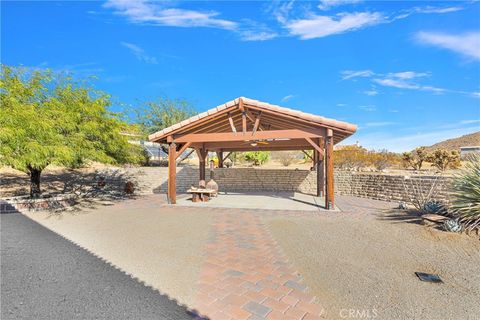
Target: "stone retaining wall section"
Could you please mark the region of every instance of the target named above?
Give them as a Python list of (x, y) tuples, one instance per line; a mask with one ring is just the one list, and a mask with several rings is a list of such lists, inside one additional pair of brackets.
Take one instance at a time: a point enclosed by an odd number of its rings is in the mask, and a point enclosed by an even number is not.
[[(423, 176), (417, 175), (413, 176), (393, 175), (382, 173), (350, 172), (346, 171), (335, 171), (335, 192), (344, 195), (349, 195), (387, 201), (407, 201), (409, 196), (414, 196), (414, 189), (420, 189), (427, 193), (434, 180), (438, 179), (436, 196), (437, 200), (448, 201), (448, 187), (451, 178), (447, 177)], [(309, 194), (316, 194), (316, 173), (308, 170), (286, 169), (238, 168), (216, 168), (215, 173), (215, 180), (218, 184), (221, 191), (234, 192), (279, 191), (294, 191)], [(167, 189), (168, 168), (162, 167), (128, 168), (130, 174), (136, 177), (140, 193), (164, 193)], [(198, 168), (190, 166), (177, 167), (177, 192), (185, 191), (192, 185), (198, 185)], [(209, 179), (209, 171), (207, 170), (207, 182)], [(404, 193), (407, 188), (408, 194)]]
[(448, 203), (449, 199), (449, 186), (451, 182), (451, 177), (435, 176), (423, 176), (417, 175), (413, 176), (393, 175), (379, 173), (335, 172), (335, 192), (344, 195), (349, 195), (387, 201), (409, 201), (408, 197), (413, 197), (417, 194), (421, 193), (425, 195), (428, 194), (433, 184), (436, 184), (434, 195), (434, 199)]

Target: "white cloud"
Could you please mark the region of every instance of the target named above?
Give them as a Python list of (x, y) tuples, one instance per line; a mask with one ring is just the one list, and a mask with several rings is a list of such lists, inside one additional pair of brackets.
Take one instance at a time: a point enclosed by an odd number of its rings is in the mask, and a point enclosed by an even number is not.
[(385, 22), (385, 19), (381, 13), (377, 12), (358, 12), (356, 13), (341, 13), (334, 16), (315, 15), (311, 14), (307, 17), (303, 19), (293, 20), (286, 22), (285, 25), (291, 35), (297, 36), (304, 40), (324, 37), (332, 35), (360, 29), (370, 26)]
[(375, 73), (370, 70), (362, 70), (358, 71), (346, 70), (345, 71), (341, 71), (342, 79), (342, 80), (353, 79), (351, 78), (362, 77), (371, 77)]
[(404, 71), (406, 72), (389, 73), (388, 76), (394, 78), (404, 79), (404, 80), (408, 79), (412, 79), (422, 77), (429, 76), (429, 73), (424, 73), (426, 72), (421, 73), (410, 71)]
[(367, 127), (365, 128), (372, 127), (380, 127), (389, 126), (395, 124), (395, 122), (391, 122), (386, 121), (382, 122), (370, 122), (366, 123), (363, 127)]
[(428, 6), (424, 7), (417, 7), (412, 10), (418, 13), (439, 13), (437, 14), (449, 13), (459, 11), (465, 9), (462, 7), (457, 6), (445, 7), (439, 7)]
[(347, 105), (343, 103), (339, 103), (335, 106), (342, 107), (348, 106)]
[(281, 99), (282, 102), (286, 102), (290, 100), (296, 96), (292, 94), (290, 94), (285, 96)]
[(466, 120), (460, 121), (460, 124), (469, 124), (480, 123), (480, 119), (469, 119), (471, 120)]
[(148, 55), (145, 52), (142, 48), (134, 44), (126, 42), (121, 42), (120, 44), (125, 47), (129, 49), (135, 56), (138, 60), (149, 64), (156, 64), (158, 63), (156, 58)]
[(408, 82), (404, 80), (391, 78), (385, 78), (381, 79), (373, 79), (374, 82), (383, 86), (398, 88), (403, 89), (419, 90), (424, 91), (430, 91), (438, 94), (446, 92), (447, 90), (445, 89), (432, 86), (428, 86), (420, 85), (414, 83)]
[(417, 41), (423, 44), (435, 46), (455, 52), (465, 56), (476, 60), (480, 60), (480, 32), (472, 32), (460, 34), (450, 34), (439, 32), (430, 32), (422, 31), (417, 33), (415, 37)]
[(367, 112), (373, 112), (377, 110), (375, 106), (368, 106), (362, 105), (364, 106), (359, 106), (359, 110), (360, 109)]
[(240, 36), (241, 40), (246, 41), (264, 41), (272, 39), (277, 37), (279, 35), (273, 31), (266, 25), (262, 23), (257, 22), (250, 19), (242, 19), (242, 25), (238, 28), (237, 32)]
[(157, 3), (148, 2), (143, 0), (108, 0), (103, 7), (114, 9), (116, 14), (127, 17), (132, 23), (149, 23), (163, 26), (186, 27), (210, 27), (233, 30), (237, 27), (237, 23), (232, 21), (216, 18), (220, 13), (213, 11), (205, 12), (190, 10), (175, 8), (168, 8), (163, 6), (164, 3), (157, 2)]
[(375, 96), (379, 94), (379, 93), (376, 89), (372, 88), (371, 90), (367, 90), (363, 92), (365, 94), (369, 96)]
[(328, 10), (333, 7), (340, 6), (340, 5), (355, 4), (363, 1), (361, 0), (320, 0), (320, 4), (318, 6), (319, 9), (322, 10)]
[[(412, 71), (396, 72), (392, 72), (385, 74), (376, 73), (370, 70), (361, 70), (359, 71), (347, 70), (339, 72), (341, 73), (342, 80), (351, 80), (355, 81), (355, 78), (361, 77), (368, 78), (373, 84), (401, 89), (417, 90), (422, 91), (428, 91), (435, 94), (450, 93), (454, 93), (480, 98), (480, 92), (472, 92), (468, 91), (454, 90), (428, 85), (419, 84), (417, 80), (421, 78), (428, 77), (432, 74), (429, 72), (418, 72)], [(364, 91), (362, 93), (373, 96), (379, 93), (374, 87), (370, 90)]]
[(272, 32), (259, 31), (251, 30), (247, 30), (249, 31), (244, 31), (240, 32), (241, 39), (245, 41), (263, 41), (270, 40), (277, 37), (278, 36), (276, 33)]

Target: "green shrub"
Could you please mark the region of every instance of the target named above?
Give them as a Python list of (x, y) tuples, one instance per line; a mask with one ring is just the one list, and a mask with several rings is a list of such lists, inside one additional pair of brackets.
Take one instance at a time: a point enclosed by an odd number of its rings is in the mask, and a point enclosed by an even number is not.
[(466, 230), (472, 230), (480, 227), (480, 155), (472, 155), (462, 171), (454, 177), (452, 201), (452, 209), (455, 215), (459, 217), (459, 221), (463, 224)]
[(269, 160), (270, 156), (270, 152), (266, 151), (256, 151), (254, 152), (246, 152), (244, 155), (244, 159), (249, 162), (251, 162), (254, 166), (258, 166), (263, 164)]

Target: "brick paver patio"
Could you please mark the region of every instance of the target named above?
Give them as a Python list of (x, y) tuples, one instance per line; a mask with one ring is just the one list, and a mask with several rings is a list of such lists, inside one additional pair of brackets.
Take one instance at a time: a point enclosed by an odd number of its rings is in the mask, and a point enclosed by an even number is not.
[(196, 309), (205, 318), (226, 320), (227, 319), (316, 319), (321, 318), (322, 309), (316, 302), (316, 298), (310, 294), (302, 278), (294, 269), (267, 230), (258, 214), (247, 210), (236, 210), (230, 213), (225, 210), (216, 210), (217, 212), (209, 241), (205, 249), (205, 259), (198, 285), (198, 293), (196, 303)]

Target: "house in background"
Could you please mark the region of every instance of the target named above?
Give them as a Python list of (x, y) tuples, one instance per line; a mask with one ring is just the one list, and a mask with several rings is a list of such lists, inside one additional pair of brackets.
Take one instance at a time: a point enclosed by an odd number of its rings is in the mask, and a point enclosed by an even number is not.
[(470, 154), (480, 154), (480, 146), (467, 146), (463, 147), (460, 147), (460, 154), (462, 159), (469, 155)]

